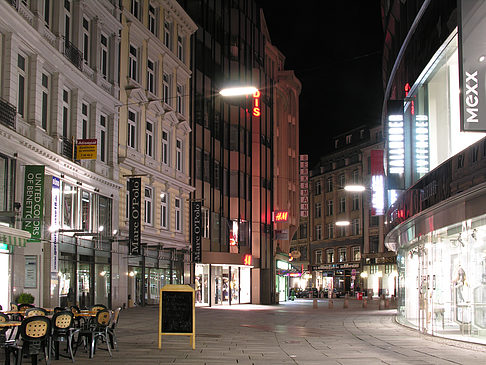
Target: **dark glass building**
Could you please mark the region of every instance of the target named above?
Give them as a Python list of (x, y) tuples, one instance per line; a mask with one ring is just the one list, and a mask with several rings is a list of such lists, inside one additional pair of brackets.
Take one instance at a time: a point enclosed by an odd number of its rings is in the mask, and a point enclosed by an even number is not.
[[(195, 252), (195, 284), (198, 305), (209, 305), (251, 303), (273, 303), (275, 299), (275, 283), (272, 235), (273, 137), (273, 92), (274, 80), (267, 75), (265, 65), (265, 38), (261, 28), (261, 13), (255, 2), (250, 0), (231, 1), (213, 0), (180, 0), (179, 2), (197, 24), (198, 29), (193, 40), (192, 80), (193, 112), (192, 134), (194, 201), (202, 201), (202, 223), (200, 252)], [(243, 84), (255, 86), (259, 91), (253, 95), (238, 97), (223, 97), (218, 92), (225, 87)]]

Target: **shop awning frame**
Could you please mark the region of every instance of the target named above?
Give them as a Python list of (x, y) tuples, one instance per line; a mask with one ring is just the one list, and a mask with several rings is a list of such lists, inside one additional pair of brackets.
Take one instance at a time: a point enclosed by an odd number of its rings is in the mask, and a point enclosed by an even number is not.
[(30, 232), (10, 227), (0, 225), (0, 243), (6, 244), (10, 246), (19, 247), (25, 247), (27, 242), (31, 237)]

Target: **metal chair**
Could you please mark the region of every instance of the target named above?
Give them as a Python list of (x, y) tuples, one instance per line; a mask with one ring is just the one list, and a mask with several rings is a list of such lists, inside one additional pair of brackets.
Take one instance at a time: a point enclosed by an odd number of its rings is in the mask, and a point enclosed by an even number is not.
[(32, 316), (24, 319), (20, 327), (20, 337), (14, 345), (8, 346), (10, 352), (14, 353), (16, 365), (20, 365), (25, 354), (26, 355), (31, 357), (31, 362), (33, 365), (37, 365), (38, 357), (39, 355), (43, 355), (47, 364), (50, 364), (50, 360), (48, 348), (49, 348), (48, 344), (51, 325), (49, 318), (42, 316)]
[(35, 308), (28, 308), (25, 313), (25, 317), (38, 316), (45, 316), (49, 313), (44, 309), (42, 308), (38, 308), (34, 307)]
[(65, 311), (68, 310), (64, 307), (55, 307), (54, 309), (54, 313)]
[(52, 328), (51, 343), (54, 343), (55, 359), (58, 360), (59, 358), (59, 346), (60, 342), (66, 341), (67, 345), (67, 351), (70, 359), (74, 362), (73, 346), (73, 342), (74, 334), (80, 330), (74, 328), (74, 316), (72, 312), (68, 311), (59, 311), (54, 314), (51, 320)]
[(108, 334), (108, 326), (110, 323), (110, 310), (104, 309), (97, 312), (94, 323), (89, 329), (85, 329), (80, 331), (78, 337), (77, 345), (75, 351), (75, 355), (79, 346), (83, 341), (83, 339), (87, 340), (86, 342), (88, 345), (89, 358), (92, 358), (94, 355), (96, 350), (96, 346), (99, 339), (103, 340), (107, 345), (107, 349), (111, 357), (112, 356), (111, 349), (110, 340)]
[(108, 309), (107, 308), (105, 305), (101, 304), (96, 304), (94, 305), (89, 307), (88, 310), (91, 312), (97, 312), (104, 309)]
[(119, 307), (114, 311), (111, 322), (107, 329), (107, 331), (110, 341), (111, 345), (113, 349), (117, 349), (117, 340), (115, 330), (118, 323), (120, 312), (123, 308)]
[(35, 306), (31, 304), (23, 303), (21, 304), (17, 304), (17, 308), (19, 308), (16, 310), (21, 311), (26, 310), (30, 308), (35, 308)]

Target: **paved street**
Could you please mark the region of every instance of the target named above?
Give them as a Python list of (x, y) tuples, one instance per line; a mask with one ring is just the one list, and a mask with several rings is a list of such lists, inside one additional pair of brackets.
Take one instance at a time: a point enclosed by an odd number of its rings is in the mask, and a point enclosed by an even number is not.
[[(396, 324), (394, 320), (394, 310), (378, 310), (378, 300), (373, 301), (366, 309), (361, 308), (361, 302), (351, 298), (349, 309), (343, 309), (343, 299), (334, 299), (334, 309), (329, 309), (327, 300), (320, 299), (318, 309), (313, 308), (312, 300), (303, 299), (275, 306), (242, 305), (222, 308), (197, 308), (196, 313), (196, 350), (192, 350), (189, 344), (189, 337), (175, 336), (163, 336), (162, 351), (157, 350), (158, 307), (128, 309), (121, 313), (118, 331), (119, 351), (115, 351), (111, 360), (106, 351), (97, 351), (94, 359), (89, 360), (86, 353), (79, 351), (76, 357), (76, 364), (212, 364), (276, 365), (281, 364), (318, 365), (337, 364), (486, 364), (486, 346), (463, 344), (422, 335)], [(51, 364), (72, 364), (69, 360), (59, 360)]]

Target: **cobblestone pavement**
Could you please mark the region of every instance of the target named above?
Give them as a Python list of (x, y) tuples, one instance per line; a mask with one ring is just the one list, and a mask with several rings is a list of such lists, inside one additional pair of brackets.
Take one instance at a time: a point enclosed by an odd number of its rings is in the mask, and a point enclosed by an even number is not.
[[(101, 350), (97, 351), (93, 359), (88, 359), (87, 354), (81, 350), (77, 353), (75, 364), (195, 364), (224, 364), (269, 365), (286, 364), (315, 365), (340, 364), (344, 365), (361, 364), (486, 364), (486, 346), (465, 344), (426, 336), (399, 325), (395, 321), (395, 310), (378, 310), (378, 300), (371, 302), (365, 310), (361, 306), (361, 301), (349, 299), (349, 308), (343, 309), (343, 299), (334, 299), (334, 308), (330, 309), (327, 300), (319, 299), (317, 308), (313, 308), (313, 300), (302, 299), (274, 306), (244, 305), (226, 307), (196, 308), (196, 349), (192, 350), (187, 336), (163, 336), (162, 350), (157, 349), (158, 307), (134, 308), (122, 311), (117, 332), (119, 348), (110, 359), (108, 352)], [(60, 365), (71, 364), (70, 360), (65, 359), (51, 362)]]

